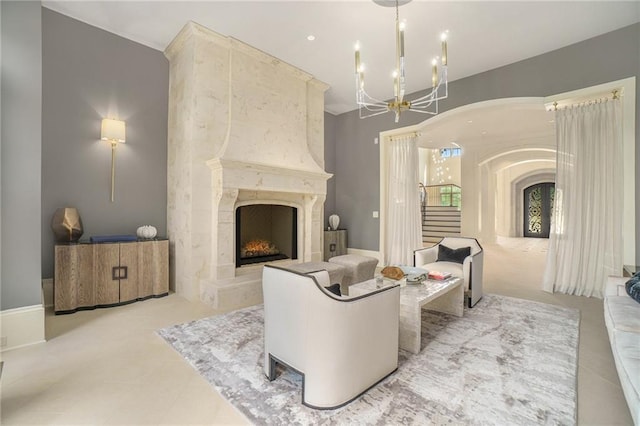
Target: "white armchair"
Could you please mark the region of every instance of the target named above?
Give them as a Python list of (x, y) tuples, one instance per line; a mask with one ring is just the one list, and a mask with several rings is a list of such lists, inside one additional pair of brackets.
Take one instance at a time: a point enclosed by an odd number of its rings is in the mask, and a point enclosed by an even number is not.
[(398, 364), (399, 301), (400, 289), (398, 285), (387, 287), (362, 296), (337, 296), (325, 289), (330, 284), (328, 272), (324, 270), (311, 273), (300, 273), (266, 264), (263, 270), (264, 318), (264, 372), (271, 382), (276, 379), (276, 364), (287, 366), (303, 375), (302, 404), (319, 409), (333, 409), (347, 404), (395, 371)]
[[(444, 237), (439, 243), (432, 247), (416, 250), (414, 253), (414, 266), (420, 267), (429, 270), (435, 270), (443, 272), (449, 272), (454, 276), (463, 278), (464, 282), (465, 294), (468, 300), (468, 306), (472, 307), (482, 298), (483, 292), (483, 249), (475, 238), (459, 237)], [(462, 263), (447, 261), (438, 261), (440, 244), (452, 249), (458, 249), (466, 247), (470, 247), (470, 255), (464, 259)]]

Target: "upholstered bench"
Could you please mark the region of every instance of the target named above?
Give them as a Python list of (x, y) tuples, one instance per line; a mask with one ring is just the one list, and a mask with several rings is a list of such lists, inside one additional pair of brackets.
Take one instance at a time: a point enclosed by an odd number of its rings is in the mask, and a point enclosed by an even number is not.
[(377, 259), (373, 257), (350, 254), (333, 257), (329, 259), (330, 263), (343, 266), (345, 269), (345, 274), (341, 286), (341, 291), (343, 295), (348, 294), (348, 287), (353, 284), (368, 280), (373, 278), (375, 273), (375, 269), (378, 263)]
[(286, 269), (302, 273), (306, 273), (315, 272), (321, 270), (326, 270), (329, 274), (330, 282), (331, 284), (340, 283), (342, 289), (342, 283), (346, 274), (347, 269), (341, 265), (327, 262), (306, 262), (287, 266)]

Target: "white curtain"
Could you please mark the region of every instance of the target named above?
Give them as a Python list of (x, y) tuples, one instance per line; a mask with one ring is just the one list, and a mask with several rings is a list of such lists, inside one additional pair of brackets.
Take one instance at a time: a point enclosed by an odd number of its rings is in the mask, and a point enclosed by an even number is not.
[(622, 136), (620, 100), (609, 100), (557, 110), (556, 115), (557, 162), (555, 198), (546, 268), (542, 285), (545, 291), (602, 298), (605, 281), (608, 275), (619, 275), (622, 267), (622, 211), (623, 207)]
[(394, 137), (390, 144), (390, 151), (388, 156), (388, 178), (386, 236), (386, 265), (413, 265), (413, 251), (422, 247), (421, 226), (421, 216), (419, 198), (419, 175), (418, 170), (419, 156), (414, 135)]

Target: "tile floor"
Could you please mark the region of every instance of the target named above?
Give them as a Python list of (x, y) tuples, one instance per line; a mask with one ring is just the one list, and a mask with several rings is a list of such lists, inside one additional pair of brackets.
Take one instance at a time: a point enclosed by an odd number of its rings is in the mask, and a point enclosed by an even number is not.
[[(50, 424), (78, 425), (209, 424), (246, 424), (244, 417), (229, 404), (176, 353), (154, 333), (156, 329), (220, 313), (200, 303), (191, 303), (173, 294), (167, 297), (114, 308), (80, 312), (71, 315), (55, 316), (49, 311), (46, 318), (47, 343), (1, 353), (4, 364), (1, 380), (0, 424), (7, 425)], [(632, 421), (617, 377), (604, 326), (602, 300), (546, 293), (539, 291), (546, 252), (546, 240), (524, 239), (502, 239), (496, 244), (485, 244), (484, 287), (487, 292), (557, 304), (581, 310), (578, 380), (578, 425), (631, 425)]]

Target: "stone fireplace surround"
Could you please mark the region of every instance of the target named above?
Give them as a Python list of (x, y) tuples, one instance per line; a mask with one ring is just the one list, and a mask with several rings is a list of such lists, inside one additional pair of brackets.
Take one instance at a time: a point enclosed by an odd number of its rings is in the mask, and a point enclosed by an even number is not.
[(297, 241), (298, 261), (282, 260), (279, 264), (322, 260), (323, 214), (327, 180), (332, 176), (324, 171), (324, 92), (328, 86), (302, 71), (239, 41), (216, 33), (190, 21), (165, 50), (170, 63), (168, 168), (168, 235), (171, 242), (171, 263), (172, 287), (179, 294), (191, 300), (200, 300), (222, 309), (232, 309), (262, 302), (261, 281), (262, 264), (235, 267), (235, 210), (240, 206), (252, 204), (279, 204), (297, 208)]

